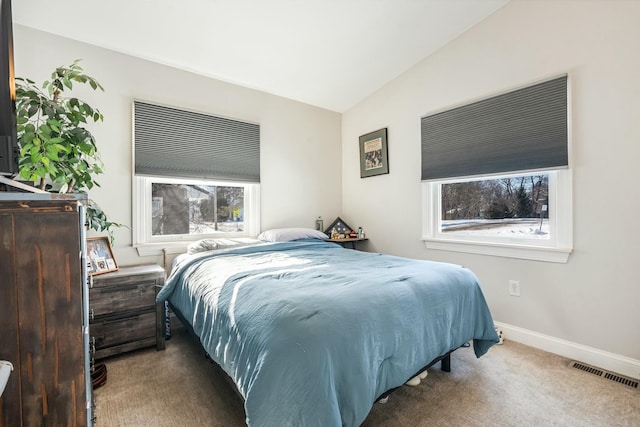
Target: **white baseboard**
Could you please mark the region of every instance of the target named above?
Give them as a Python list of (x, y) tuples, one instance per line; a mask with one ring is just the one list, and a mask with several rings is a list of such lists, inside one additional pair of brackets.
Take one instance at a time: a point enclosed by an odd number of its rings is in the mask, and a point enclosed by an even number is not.
[(496, 327), (503, 331), (503, 339), (517, 342), (552, 353), (596, 367), (636, 379), (640, 379), (640, 360), (630, 358), (568, 341), (529, 330), (499, 322), (495, 322)]

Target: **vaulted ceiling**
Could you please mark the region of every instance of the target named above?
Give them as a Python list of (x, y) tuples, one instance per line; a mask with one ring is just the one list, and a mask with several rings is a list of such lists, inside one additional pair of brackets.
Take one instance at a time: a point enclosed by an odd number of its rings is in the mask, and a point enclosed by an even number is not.
[(183, 0), (55, 0), (13, 0), (13, 18), (15, 23), (189, 71), (339, 112), (345, 111), (506, 4), (509, 0)]

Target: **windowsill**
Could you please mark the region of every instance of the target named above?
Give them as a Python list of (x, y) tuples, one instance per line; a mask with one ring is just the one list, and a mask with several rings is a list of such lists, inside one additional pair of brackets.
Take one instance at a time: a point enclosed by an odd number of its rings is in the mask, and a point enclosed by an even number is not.
[(189, 244), (193, 242), (190, 241), (183, 241), (179, 242), (151, 243), (133, 245), (138, 252), (138, 256), (156, 256), (165, 254), (176, 254), (185, 253)]
[(477, 242), (459, 241), (428, 238), (423, 238), (426, 247), (430, 249), (442, 250), (478, 254), (529, 260), (560, 263), (566, 263), (573, 248), (560, 248), (542, 247), (508, 244)]
[(244, 234), (242, 235), (235, 235), (201, 236), (195, 240), (192, 235), (190, 239), (168, 241), (160, 242), (134, 243), (133, 246), (137, 251), (139, 256), (156, 256), (166, 254), (173, 254), (171, 255), (186, 253), (189, 245), (203, 239), (246, 239), (250, 237)]

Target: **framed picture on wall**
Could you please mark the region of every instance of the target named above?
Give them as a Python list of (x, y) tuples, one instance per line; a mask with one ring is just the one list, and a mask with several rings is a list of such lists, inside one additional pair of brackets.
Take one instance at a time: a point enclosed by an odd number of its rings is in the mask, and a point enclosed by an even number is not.
[(95, 275), (118, 270), (118, 268), (108, 237), (95, 237), (87, 239), (87, 270), (89, 275)]
[(390, 173), (389, 172), (387, 137), (387, 127), (364, 135), (359, 137), (360, 161), (361, 178)]

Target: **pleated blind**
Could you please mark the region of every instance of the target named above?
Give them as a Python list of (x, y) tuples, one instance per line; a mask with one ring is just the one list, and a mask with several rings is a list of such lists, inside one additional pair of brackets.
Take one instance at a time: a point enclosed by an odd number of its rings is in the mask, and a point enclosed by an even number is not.
[(422, 180), (440, 179), (536, 169), (546, 169), (566, 167), (568, 162), (567, 75), (551, 80), (421, 118), (422, 168)]
[(165, 176), (185, 178), (198, 178), (247, 182), (260, 182), (260, 125), (169, 107), (156, 105), (140, 101), (134, 101), (134, 112), (135, 174)]

